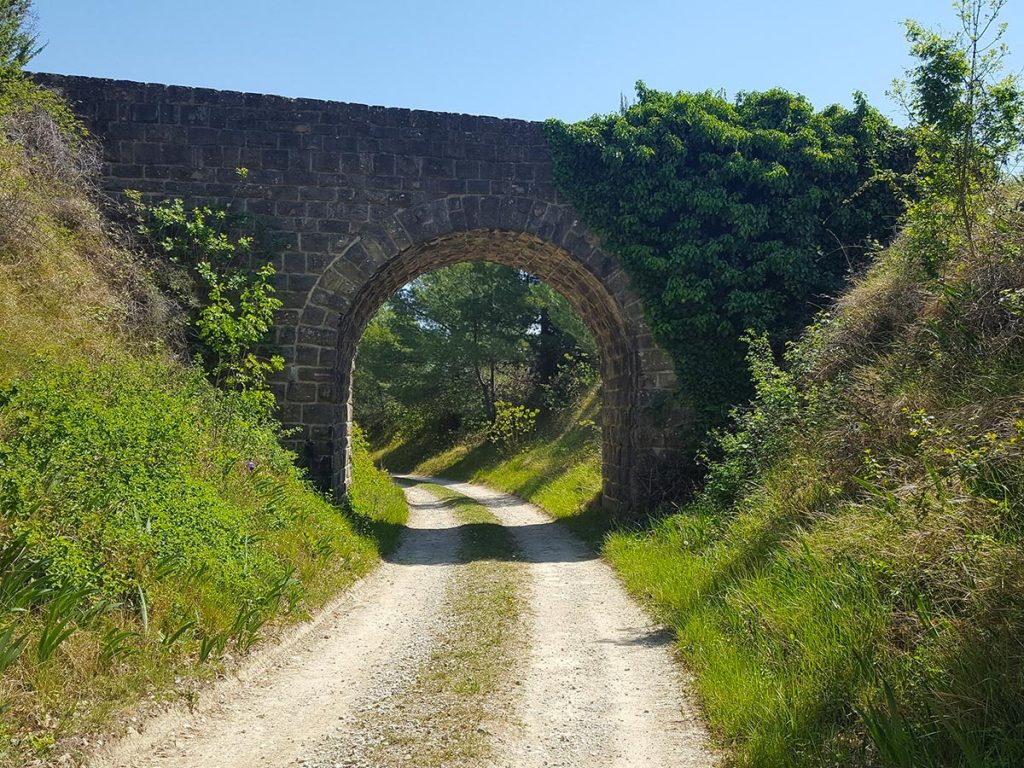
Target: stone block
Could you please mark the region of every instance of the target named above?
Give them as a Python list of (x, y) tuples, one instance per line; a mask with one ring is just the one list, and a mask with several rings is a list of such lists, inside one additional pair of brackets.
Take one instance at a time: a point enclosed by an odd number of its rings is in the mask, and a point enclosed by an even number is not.
[(306, 382), (293, 382), (288, 385), (286, 398), (289, 402), (296, 403), (310, 403), (316, 400), (317, 384)]

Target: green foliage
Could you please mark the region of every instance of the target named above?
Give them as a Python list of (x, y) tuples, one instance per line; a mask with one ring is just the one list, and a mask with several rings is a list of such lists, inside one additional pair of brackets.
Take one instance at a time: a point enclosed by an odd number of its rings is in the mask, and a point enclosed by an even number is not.
[(537, 403), (549, 392), (550, 406), (571, 407), (570, 400), (555, 401), (554, 397), (577, 394), (594, 371), (587, 361), (596, 355), (594, 344), (582, 322), (559, 294), (521, 271), (486, 262), (460, 264), (423, 275), (394, 296), (371, 321), (360, 343), (355, 376), (355, 417), (378, 442), (400, 435), (407, 440), (426, 434), (436, 449), (438, 437), (448, 441), (486, 427), (494, 418), (498, 399)]
[(408, 519), (408, 508), (404, 494), (387, 473), (375, 465), (365, 436), (359, 426), (354, 426), (352, 441), (352, 480), (346, 499), (357, 518), (373, 536), (382, 552), (390, 552), (398, 546), (401, 531)]
[[(980, 194), (989, 189), (1009, 161), (1018, 153), (1024, 134), (1024, 102), (1017, 73), (999, 77), (1008, 51), (1002, 40), (1006, 25), (996, 22), (1006, 0), (958, 0), (954, 5), (962, 29), (950, 37), (928, 29), (909, 19), (905, 24), (912, 55), (919, 63), (908, 72), (908, 82), (894, 82), (894, 93), (904, 101), (918, 140), (919, 161), (915, 177), (921, 196), (910, 209), (911, 232), (918, 232), (916, 247), (933, 270), (936, 257), (956, 245), (943, 240), (940, 233), (959, 233), (969, 248), (974, 248), (974, 226), (985, 206)], [(948, 226), (947, 220), (956, 222), (956, 227)]]
[(615, 533), (606, 550), (631, 589), (649, 598), (678, 635), (713, 726), (743, 766), (1012, 766), (1024, 760), (1020, 690), (1024, 661), (1019, 641), (1024, 624), (1020, 587), (1024, 578), (1024, 323), (1005, 297), (1024, 281), (1024, 217), (1017, 208), (1018, 190), (1007, 190), (975, 231), (975, 246), (940, 258), (938, 275), (921, 268), (916, 237), (902, 237), (832, 309), (820, 316), (778, 366), (763, 338), (752, 337), (749, 358), (757, 393), (751, 407), (734, 411), (734, 428), (718, 436), (704, 491), (691, 503), (654, 524), (650, 533)]
[(0, 0), (0, 85), (20, 76), (22, 71), (31, 59), (41, 51), (42, 47), (37, 44), (37, 37), (32, 27), (31, 0)]
[[(296, 477), (288, 454), (277, 447), (272, 433), (249, 421), (239, 395), (218, 395), (195, 376), (186, 375), (158, 361), (127, 362), (95, 369), (79, 363), (41, 360), (31, 374), (14, 381), (0, 396), (4, 441), (0, 449), (0, 506), (12, 535), (25, 537), (33, 552), (45, 560), (48, 579), (61, 588), (96, 589), (113, 599), (140, 603), (137, 588), (166, 557), (203, 568), (209, 584), (241, 598), (272, 576), (275, 567), (271, 553), (253, 538), (260, 525), (287, 525), (298, 512), (287, 507), (261, 519), (245, 516), (242, 505), (228, 502), (221, 495), (225, 486), (258, 482), (264, 472)], [(247, 461), (258, 459), (257, 469), (247, 470)]]
[(532, 433), (536, 426), (536, 421), (539, 414), (539, 409), (532, 409), (522, 404), (517, 404), (506, 401), (500, 400), (495, 402), (495, 415), (487, 430), (488, 439), (502, 450), (508, 452), (512, 450), (519, 445)]
[(595, 117), (573, 125), (551, 120), (545, 126), (554, 157), (555, 181), (624, 266), (642, 299), (653, 334), (675, 357), (684, 395), (694, 404), (705, 425), (719, 425), (731, 405), (747, 395), (740, 335), (749, 328), (778, 340), (795, 337), (822, 297), (837, 292), (851, 268), (862, 264), (875, 241), (888, 239), (903, 208), (894, 175), (910, 169), (914, 154), (907, 136), (892, 126), (859, 95), (853, 111), (834, 106), (816, 113), (805, 99), (779, 90), (740, 94), (734, 103), (712, 92), (671, 94), (655, 91), (639, 83), (636, 102), (613, 115)]
[(196, 269), (206, 284), (209, 299), (199, 310), (196, 326), (200, 339), (211, 354), (209, 373), (216, 384), (265, 397), (268, 411), (273, 405), (272, 396), (265, 390), (267, 374), (283, 370), (283, 358), (279, 356), (265, 358), (257, 356), (253, 351), (256, 345), (265, 339), (271, 328), (274, 314), (284, 304), (272, 295), (274, 291), (270, 281), (275, 271), (270, 264), (262, 265), (251, 277), (238, 273), (220, 274), (207, 262), (201, 262)]
[[(274, 314), (283, 304), (273, 296), (272, 281), (275, 271), (272, 265), (264, 264), (252, 270), (247, 269), (254, 244), (253, 235), (233, 235), (227, 210), (204, 207), (189, 208), (179, 199), (147, 205), (137, 192), (129, 191), (128, 198), (137, 222), (137, 230), (155, 250), (171, 264), (184, 270), (188, 279), (169, 283), (179, 299), (193, 310), (193, 342), (208, 374), (215, 385), (243, 392), (251, 402), (269, 412), (273, 405), (272, 396), (266, 390), (266, 375), (283, 369), (283, 358), (276, 356), (265, 357), (256, 353), (257, 345), (265, 340), (272, 326)], [(239, 176), (244, 179), (247, 170), (239, 169)]]
[(576, 404), (584, 394), (591, 390), (599, 382), (599, 373), (588, 354), (582, 352), (572, 353), (567, 351), (557, 363), (555, 373), (548, 382), (540, 385), (544, 407), (552, 411), (561, 410)]

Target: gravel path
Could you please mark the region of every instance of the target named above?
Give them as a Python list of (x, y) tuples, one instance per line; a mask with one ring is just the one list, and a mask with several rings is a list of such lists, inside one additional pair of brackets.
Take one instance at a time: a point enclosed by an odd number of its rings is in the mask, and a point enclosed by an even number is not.
[[(142, 732), (117, 741), (90, 764), (96, 768), (275, 768), (298, 765), (335, 767), (364, 765), (360, 740), (375, 736), (351, 731), (378, 711), (383, 719), (402, 716), (386, 702), (409, 686), (445, 635), (445, 596), (456, 579), (462, 532), (451, 511), (422, 488), (410, 487), (410, 526), (397, 553), (281, 644), (256, 655), (239, 674), (206, 690), (193, 712), (169, 712), (150, 721)], [(508, 720), (494, 731), (491, 767), (516, 768), (575, 766), (583, 768), (678, 768), (717, 764), (700, 720), (685, 694), (687, 682), (671, 654), (671, 641), (626, 594), (609, 567), (567, 531), (535, 507), (516, 498), (477, 486), (427, 478), (416, 479), (445, 485), (485, 506), (512, 531), (525, 565), (523, 591), (530, 603), (524, 613), (525, 661), (501, 696)]]
[(367, 696), (377, 696), (401, 685), (402, 678), (415, 675), (419, 660), (431, 652), (431, 641), (443, 619), (440, 609), (460, 541), (457, 523), (448, 509), (436, 504), (426, 508), (411, 505), (408, 530), (397, 552), (288, 640), (256, 658), (238, 675), (205, 691), (193, 713), (173, 712), (159, 716), (139, 734), (123, 739), (93, 763), (97, 768), (271, 768), (303, 764), (322, 738), (361, 707)]
[(609, 566), (567, 530), (537, 508), (521, 499), (476, 485), (431, 479), (484, 505), (511, 530), (532, 572), (529, 660), (522, 674), (522, 690), (517, 719), (523, 723), (523, 734), (508, 743), (508, 755), (502, 764), (519, 768), (570, 766), (630, 768), (683, 768), (713, 765), (717, 762), (698, 714), (684, 693), (688, 682), (671, 653), (671, 639), (627, 594)]

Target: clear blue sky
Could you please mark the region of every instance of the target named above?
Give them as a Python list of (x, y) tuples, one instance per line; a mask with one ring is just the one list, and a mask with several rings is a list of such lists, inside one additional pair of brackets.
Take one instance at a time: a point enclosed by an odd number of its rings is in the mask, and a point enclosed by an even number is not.
[[(551, 117), (573, 120), (617, 109), (620, 93), (631, 94), (636, 79), (663, 90), (725, 89), (729, 94), (778, 86), (806, 94), (816, 106), (851, 102), (852, 91), (861, 90), (891, 117), (899, 114), (884, 93), (909, 62), (900, 21), (908, 17), (951, 29), (955, 22), (947, 0), (634, 0), (630, 2), (603, 0), (275, 0), (35, 0), (40, 36), (49, 46), (31, 65), (35, 70), (278, 94), (393, 106), (532, 119)], [(1004, 14), (1015, 68), (1024, 62), (1024, 0), (1011, 0)]]

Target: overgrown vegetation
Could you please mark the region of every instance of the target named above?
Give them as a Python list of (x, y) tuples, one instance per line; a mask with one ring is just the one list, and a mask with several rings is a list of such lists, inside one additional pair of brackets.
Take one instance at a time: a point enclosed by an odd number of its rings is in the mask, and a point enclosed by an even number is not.
[[(376, 562), (377, 533), (403, 522), (393, 486), (362, 454), (357, 457), (356, 487), (349, 509), (339, 509), (311, 488), (278, 442), (278, 429), (265, 408), (248, 397), (253, 387), (229, 380), (237, 358), (228, 357), (223, 390), (212, 386), (202, 368), (182, 365), (172, 338), (182, 323), (179, 303), (159, 290), (153, 273), (162, 267), (120, 244), (128, 241), (98, 214), (89, 190), (94, 153), (58, 97), (39, 89), (19, 73), (25, 60), (10, 30), (24, 30), (28, 3), (0, 0), (0, 62), (6, 62), (0, 94), (0, 673), (0, 765), (20, 766), (53, 753), (77, 752), (83, 735), (110, 727), (113, 716), (147, 696), (192, 699), (194, 678), (216, 670), (247, 650), (272, 625), (304, 616)], [(222, 331), (238, 318), (217, 299), (207, 304), (223, 309), (208, 325)]]
[[(147, 248), (160, 257), (159, 283), (164, 292), (178, 301), (187, 317), (184, 332), (187, 348), (217, 387), (238, 390), (252, 406), (268, 414), (275, 405), (266, 385), (268, 375), (283, 370), (283, 357), (260, 354), (257, 346), (266, 341), (276, 311), (283, 306), (270, 283), (276, 271), (270, 262), (259, 263), (254, 252), (259, 244), (255, 235), (256, 223), (208, 206), (189, 207), (180, 199), (147, 204), (139, 193), (130, 190), (126, 193), (135, 228)], [(236, 170), (240, 184), (248, 177), (248, 170), (242, 167)]]
[(787, 367), (777, 368), (763, 339), (753, 340), (751, 359), (758, 392), (752, 408), (738, 413), (735, 431), (721, 435), (706, 489), (692, 504), (656, 524), (651, 534), (616, 534), (606, 549), (632, 589), (648, 597), (678, 633), (713, 724), (737, 750), (738, 765), (1018, 765), (1024, 757), (1022, 682), (1024, 673), (1021, 526), (1024, 492), (1024, 366), (1024, 319), (1007, 299), (1024, 282), (1020, 248), (1024, 231), (1015, 191), (991, 222), (976, 229), (976, 254), (961, 251), (932, 278), (903, 238), (787, 355)]
[(769, 333), (775, 343), (796, 336), (815, 311), (842, 288), (851, 270), (864, 264), (875, 242), (890, 240), (902, 208), (901, 177), (913, 166), (914, 148), (908, 134), (894, 127), (858, 94), (853, 111), (835, 106), (816, 112), (805, 98), (779, 90), (740, 94), (732, 103), (716, 92), (666, 94), (637, 83), (637, 101), (616, 113), (569, 125), (553, 119), (545, 126), (553, 153), (555, 181), (628, 272), (640, 296), (653, 334), (675, 358), (683, 396), (695, 406), (700, 424), (694, 435), (699, 439), (704, 428), (721, 424), (730, 407), (750, 394), (739, 337), (748, 329)]
[(1012, 79), (989, 83), (996, 59), (976, 68), (978, 50), (998, 51), (983, 34), (1003, 3), (960, 3), (964, 33), (950, 38), (907, 25), (918, 65), (911, 73), (909, 91), (923, 158), (916, 181), (925, 194), (910, 210), (902, 236), (836, 304), (811, 325), (778, 366), (763, 335), (748, 336), (748, 359), (757, 394), (749, 407), (735, 412), (733, 428), (716, 436), (703, 493), (647, 532), (613, 534), (605, 550), (632, 589), (647, 598), (678, 634), (713, 727), (735, 749), (733, 762), (749, 766), (1012, 766), (1024, 763), (1024, 605), (1020, 597), (1024, 574), (1024, 318), (1018, 298), (1024, 281), (1024, 219), (1018, 182), (997, 183), (1001, 164), (1019, 146), (1018, 93)]

